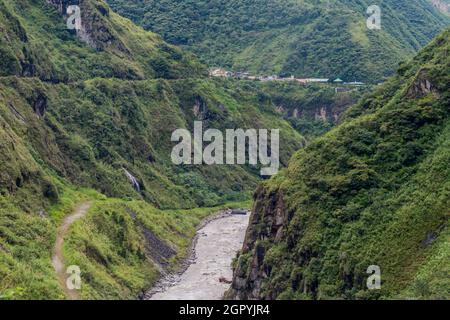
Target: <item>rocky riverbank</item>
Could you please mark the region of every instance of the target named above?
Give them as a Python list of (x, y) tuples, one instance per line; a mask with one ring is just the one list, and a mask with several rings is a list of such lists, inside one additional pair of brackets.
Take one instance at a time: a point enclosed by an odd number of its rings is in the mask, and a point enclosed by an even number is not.
[(229, 212), (222, 212), (205, 220), (200, 227), (194, 240), (190, 257), (185, 261), (183, 266), (178, 273), (164, 275), (154, 288), (145, 295), (145, 299), (154, 300), (218, 300), (222, 298), (225, 291), (229, 288), (232, 277), (232, 272), (231, 263), (237, 251), (241, 249), (249, 219), (249, 215), (234, 215)]

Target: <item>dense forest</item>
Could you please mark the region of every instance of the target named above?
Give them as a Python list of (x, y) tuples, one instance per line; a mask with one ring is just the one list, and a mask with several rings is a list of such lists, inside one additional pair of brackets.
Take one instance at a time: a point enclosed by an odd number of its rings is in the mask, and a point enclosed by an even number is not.
[(446, 25), (450, 24), (450, 19), (441, 13), (427, 0), (408, 1), (407, 6), (402, 0), (385, 0), (380, 3), (381, 8), (382, 30), (369, 30), (366, 26), (366, 9), (374, 3), (364, 0), (225, 0), (107, 0), (115, 10), (147, 29), (159, 33), (169, 42), (180, 46), (195, 53), (202, 61), (211, 66), (218, 66), (264, 74), (281, 73), (289, 73), (301, 77), (341, 78), (347, 81), (361, 81), (369, 83), (377, 83), (393, 73), (399, 63), (411, 57), (420, 48), (426, 44)]

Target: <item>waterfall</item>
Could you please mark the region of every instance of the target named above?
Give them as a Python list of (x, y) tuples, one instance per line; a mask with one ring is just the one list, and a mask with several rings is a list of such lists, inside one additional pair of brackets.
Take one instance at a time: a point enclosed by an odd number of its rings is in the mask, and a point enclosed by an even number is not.
[(124, 171), (127, 177), (132, 184), (135, 190), (139, 192), (141, 191), (140, 185), (137, 179), (128, 171), (124, 168), (122, 168)]

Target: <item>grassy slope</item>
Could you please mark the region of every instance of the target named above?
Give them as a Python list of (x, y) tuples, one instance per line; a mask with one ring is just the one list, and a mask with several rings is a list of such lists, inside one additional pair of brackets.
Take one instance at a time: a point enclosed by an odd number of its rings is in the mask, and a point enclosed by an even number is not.
[[(221, 129), (231, 127), (282, 128), (283, 149), (282, 162), (286, 164), (289, 156), (302, 145), (302, 138), (289, 124), (277, 115), (269, 97), (261, 97), (260, 92), (244, 85), (234, 84), (224, 88), (224, 84), (204, 79), (202, 66), (185, 54), (161, 41), (158, 36), (146, 32), (110, 11), (103, 1), (85, 1), (81, 2), (82, 18), (95, 49), (89, 47), (68, 30), (56, 9), (44, 1), (5, 1), (0, 2), (2, 27), (5, 31), (0, 38), (2, 51), (12, 54), (4, 59), (15, 60), (16, 69), (0, 68), (6, 77), (1, 80), (3, 118), (15, 133), (32, 147), (33, 157), (39, 158), (58, 174), (77, 184), (94, 187), (110, 196), (132, 196), (145, 199), (161, 207), (191, 207), (197, 205), (213, 205), (217, 203), (247, 197), (257, 181), (256, 169), (247, 168), (191, 168), (170, 166), (169, 157), (171, 148), (170, 135), (174, 128), (185, 127), (192, 128), (193, 121), (203, 119), (209, 126)], [(127, 183), (121, 167), (125, 167), (138, 177), (145, 190), (140, 196)], [(14, 184), (19, 172), (9, 167), (10, 178), (1, 185)], [(194, 105), (200, 105), (202, 113), (194, 114)], [(161, 76), (167, 80), (140, 81)]]
[(271, 98), (277, 108), (277, 112), (289, 121), (295, 129), (309, 141), (325, 133), (342, 120), (341, 118), (347, 108), (357, 102), (362, 97), (364, 93), (370, 90), (370, 87), (362, 87), (346, 92), (335, 92), (335, 87), (328, 85), (310, 85), (304, 87), (294, 82), (288, 81), (284, 82), (256, 82), (254, 85)]
[[(248, 287), (243, 295), (251, 293), (253, 283), (246, 265), (254, 258), (255, 247), (266, 252), (261, 268), (269, 275), (263, 281), (261, 296), (268, 298), (292, 299), (305, 298), (428, 298), (449, 299), (449, 236), (450, 173), (448, 164), (450, 160), (450, 107), (450, 62), (448, 54), (450, 34), (448, 29), (410, 62), (401, 66), (397, 75), (350, 110), (344, 123), (296, 154), (285, 171), (268, 182), (258, 191), (256, 206), (259, 225), (250, 229), (248, 247), (238, 260), (236, 276), (247, 280)], [(271, 238), (259, 241), (273, 223), (270, 214), (277, 207), (283, 208), (286, 219), (283, 237), (278, 242)], [(381, 267), (382, 291), (368, 291), (365, 286), (367, 266), (374, 264)], [(430, 84), (431, 90), (423, 89)]]
[(264, 73), (287, 72), (306, 77), (340, 77), (347, 81), (356, 80), (375, 83), (392, 74), (398, 63), (410, 57), (448, 24), (450, 20), (432, 7), (427, 0), (408, 1), (386, 0), (379, 4), (382, 9), (382, 31), (373, 31), (366, 29), (366, 9), (374, 3), (364, 0), (310, 0), (292, 0), (224, 1), (194, 0), (172, 1), (108, 0), (115, 10), (131, 19), (146, 29), (160, 33), (167, 41), (184, 47), (198, 55), (203, 61), (212, 66), (222, 66)]

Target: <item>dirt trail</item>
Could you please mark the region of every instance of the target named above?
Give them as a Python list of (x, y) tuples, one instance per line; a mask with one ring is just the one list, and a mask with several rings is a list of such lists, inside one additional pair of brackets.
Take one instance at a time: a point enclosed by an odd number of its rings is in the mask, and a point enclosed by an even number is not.
[(145, 298), (152, 300), (220, 300), (225, 292), (230, 286), (226, 280), (232, 280), (232, 274), (231, 263), (237, 252), (242, 246), (249, 221), (249, 215), (228, 215), (217, 219), (210, 222), (197, 232), (197, 241), (195, 247), (195, 255), (192, 263), (183, 274), (168, 278), (165, 284), (156, 289), (151, 295)]
[(60, 284), (69, 299), (73, 300), (77, 300), (80, 298), (79, 294), (77, 290), (68, 290), (66, 283), (67, 277), (62, 250), (63, 246), (64, 238), (69, 230), (70, 226), (76, 221), (84, 216), (87, 212), (91, 206), (91, 202), (87, 202), (81, 204), (77, 206), (72, 214), (64, 218), (63, 222), (58, 229), (57, 234), (55, 245), (53, 251), (52, 259), (52, 263), (57, 275)]

